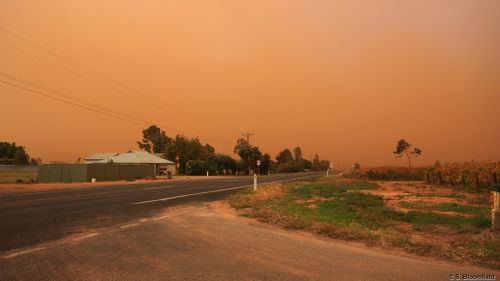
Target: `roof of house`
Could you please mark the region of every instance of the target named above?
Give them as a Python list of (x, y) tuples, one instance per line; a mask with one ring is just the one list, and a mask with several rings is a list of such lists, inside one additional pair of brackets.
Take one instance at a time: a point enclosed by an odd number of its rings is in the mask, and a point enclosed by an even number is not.
[(166, 159), (165, 156), (165, 154), (163, 153), (153, 153), (154, 155), (161, 158)]
[(91, 155), (84, 157), (83, 160), (101, 160), (110, 158), (115, 156), (119, 154), (117, 153), (113, 153), (109, 152), (107, 153), (95, 153)]
[(94, 163), (106, 163), (113, 162), (111, 163), (134, 164), (174, 164), (174, 162), (167, 160), (145, 151), (130, 151), (118, 154), (108, 159), (104, 159), (100, 161)]

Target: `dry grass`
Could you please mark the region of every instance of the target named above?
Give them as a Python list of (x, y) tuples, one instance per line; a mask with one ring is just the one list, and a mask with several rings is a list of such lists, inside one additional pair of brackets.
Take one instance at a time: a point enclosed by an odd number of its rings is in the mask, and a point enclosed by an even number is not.
[(38, 173), (36, 172), (38, 171), (0, 171), (0, 184), (3, 183), (32, 183), (36, 182)]
[(256, 192), (248, 190), (232, 196), (229, 200), (231, 205), (243, 215), (255, 218), (260, 221), (280, 226), (286, 229), (303, 229), (324, 236), (337, 239), (362, 241), (367, 245), (388, 248), (400, 248), (407, 252), (420, 255), (431, 256), (459, 262), (469, 262), (495, 268), (500, 268), (500, 240), (499, 233), (489, 229), (490, 223), (486, 201), (479, 195), (455, 191), (445, 187), (439, 188), (428, 186), (421, 182), (381, 182), (373, 183), (348, 180), (333, 181), (328, 179), (323, 179), (315, 183), (277, 185), (261, 188)]

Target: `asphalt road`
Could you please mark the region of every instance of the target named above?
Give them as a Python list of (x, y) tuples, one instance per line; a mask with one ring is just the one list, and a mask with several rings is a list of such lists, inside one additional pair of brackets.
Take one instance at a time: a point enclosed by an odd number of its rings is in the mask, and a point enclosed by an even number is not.
[(11, 253), (7, 256), (0, 257), (0, 280), (184, 280), (358, 280), (449, 280), (450, 274), (499, 274), (499, 271), (403, 255), (329, 239), (320, 239), (312, 235), (281, 230), (237, 216), (221, 202), (202, 203), (191, 202), (185, 204), (169, 207), (152, 217), (147, 217), (98, 230), (94, 229), (87, 232)]
[[(189, 202), (203, 202), (220, 199), (228, 194), (245, 186), (253, 184), (253, 177), (236, 176), (238, 177), (210, 178), (171, 182), (167, 181), (136, 185), (98, 187), (0, 195), (0, 253), (15, 249), (26, 247), (62, 238), (67, 236), (85, 232), (89, 229), (96, 229), (124, 223), (139, 218), (153, 216), (166, 207)], [(323, 173), (304, 173), (298, 174), (263, 176), (259, 177), (259, 182), (287, 181), (299, 178), (319, 176)]]

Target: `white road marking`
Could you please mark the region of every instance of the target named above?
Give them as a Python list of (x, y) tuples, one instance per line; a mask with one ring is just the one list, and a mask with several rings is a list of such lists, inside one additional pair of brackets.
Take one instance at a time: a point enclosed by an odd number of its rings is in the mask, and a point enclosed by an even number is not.
[(124, 229), (132, 227), (137, 226), (140, 224), (138, 223), (133, 223), (129, 224), (120, 226), (120, 228)]
[(170, 186), (159, 186), (143, 188), (143, 190), (152, 190), (163, 189), (179, 187), (185, 187), (190, 185), (172, 185)]
[(77, 241), (89, 238), (100, 235), (102, 233), (91, 233), (89, 234), (75, 238), (74, 240), (78, 240)]
[[(253, 186), (253, 184), (248, 184), (250, 185), (245, 185), (233, 187), (214, 190), (201, 192), (182, 195), (151, 200), (136, 202), (130, 204), (134, 205), (138, 205), (157, 202), (165, 201), (182, 198), (200, 195), (207, 194), (222, 192), (227, 191), (247, 188)], [(316, 175), (314, 176), (310, 176), (280, 180), (273, 181), (264, 183), (261, 183), (261, 185), (265, 185), (270, 184), (283, 182), (312, 178), (317, 177), (320, 175)]]
[(5, 256), (3, 256), (3, 258), (8, 259), (33, 252), (40, 251), (45, 249), (45, 247), (37, 247), (33, 248), (17, 252), (15, 252)]
[(161, 220), (164, 219), (171, 217), (166, 215), (164, 216), (159, 217), (152, 219), (155, 221)]
[(177, 196), (170, 197), (145, 201), (137, 202), (131, 204), (133, 205), (137, 205), (150, 203), (164, 201), (194, 196), (199, 195), (214, 193), (232, 190), (246, 188), (252, 186), (250, 185), (243, 185), (245, 186), (240, 186), (228, 188), (220, 189), (209, 191), (195, 193)]

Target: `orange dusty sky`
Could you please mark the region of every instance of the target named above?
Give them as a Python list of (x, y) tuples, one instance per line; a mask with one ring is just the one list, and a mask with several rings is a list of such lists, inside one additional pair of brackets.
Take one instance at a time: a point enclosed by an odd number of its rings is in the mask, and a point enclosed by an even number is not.
[[(94, 104), (108, 112), (114, 111), (158, 124), (170, 135), (189, 132), (214, 145), (219, 152), (231, 154), (236, 139), (244, 132), (255, 132), (252, 142), (274, 157), (280, 149), (301, 145), (307, 158), (316, 153), (342, 167), (357, 161), (365, 166), (407, 164), (392, 155), (397, 139), (404, 138), (424, 151), (416, 166), (436, 161), (500, 160), (500, 2), (495, 0), (405, 1), (239, 1), (235, 0), (215, 1), (117, 1), (88, 0), (82, 1), (44, 1), (0, 1), (0, 74), (0, 80), (20, 85), (6, 74)], [(0, 140), (16, 142), (25, 146), (31, 155), (41, 157), (46, 162), (53, 160), (71, 161), (94, 152), (118, 152), (135, 149), (144, 125), (136, 125), (63, 103), (0, 83)]]

